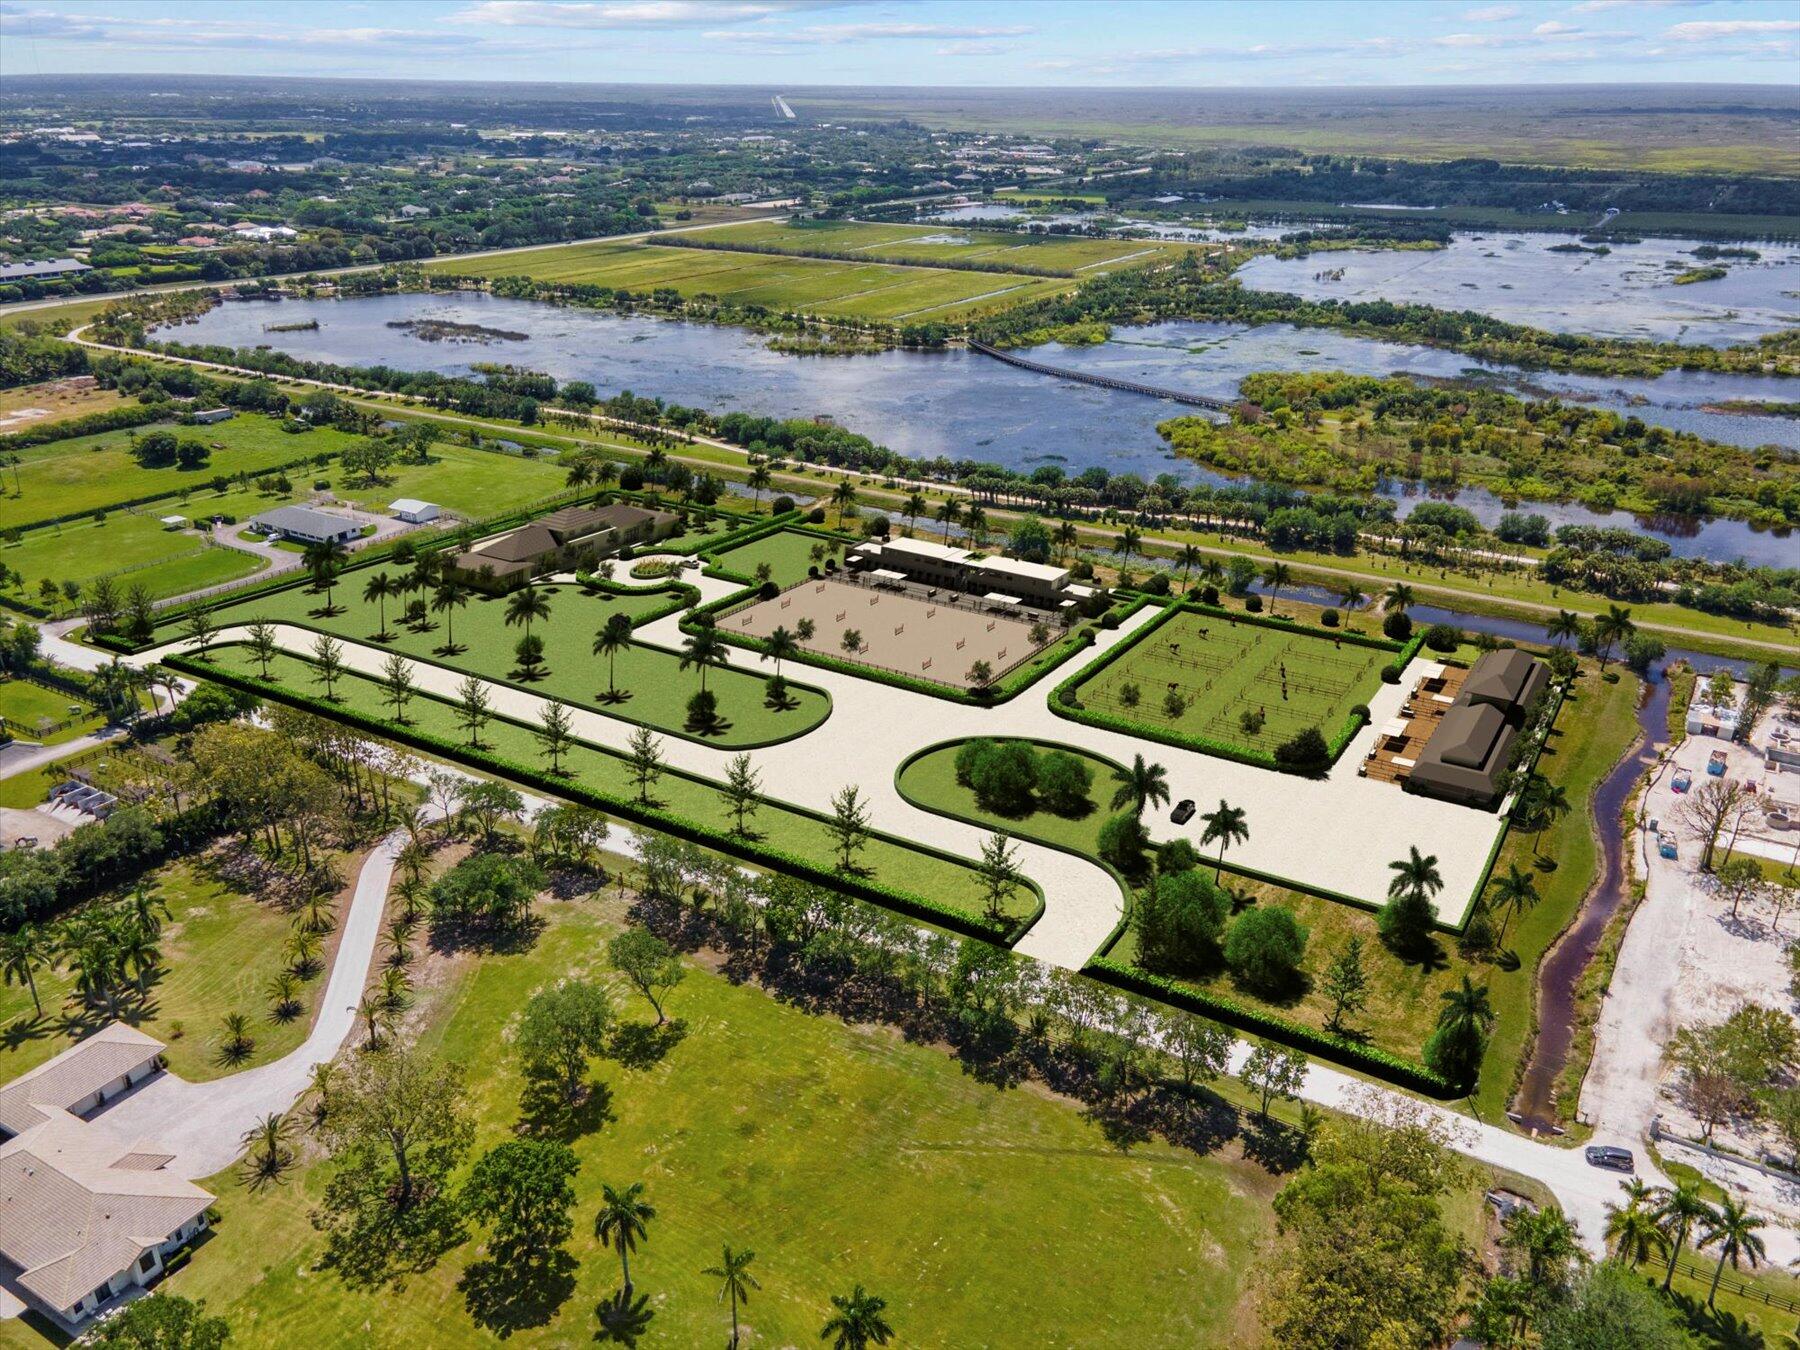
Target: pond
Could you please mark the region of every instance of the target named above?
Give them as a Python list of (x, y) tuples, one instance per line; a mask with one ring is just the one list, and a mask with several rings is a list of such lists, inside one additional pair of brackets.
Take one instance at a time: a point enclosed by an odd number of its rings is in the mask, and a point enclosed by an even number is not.
[[(1235, 273), (1248, 288), (1321, 300), (1414, 302), (1452, 310), (1473, 309), (1505, 321), (1561, 332), (1706, 345), (1742, 344), (1800, 323), (1800, 247), (1763, 243), (1744, 245), (1760, 254), (1759, 260), (1695, 258), (1700, 240), (1663, 238), (1604, 245), (1608, 252), (1558, 251), (1580, 246), (1572, 236), (1531, 233), (1458, 233), (1447, 248), (1431, 251), (1377, 250), (1318, 253), (1301, 258), (1256, 257)], [(1724, 277), (1677, 286), (1672, 279), (1685, 270), (1710, 265), (1727, 269)]]
[[(605, 395), (623, 390), (718, 412), (737, 410), (780, 416), (825, 415), (910, 457), (981, 460), (1024, 471), (1050, 462), (1075, 475), (1090, 464), (1151, 478), (1167, 471), (1183, 481), (1223, 481), (1221, 476), (1173, 455), (1155, 432), (1158, 422), (1193, 410), (1155, 398), (1064, 381), (1013, 368), (964, 350), (933, 353), (894, 351), (852, 358), (787, 356), (770, 350), (763, 338), (737, 329), (553, 306), (461, 292), (353, 299), (222, 304), (199, 319), (156, 335), (190, 343), (272, 347), (306, 359), (464, 374), (479, 362), (509, 363), (593, 383)], [(1683, 372), (1653, 380), (1608, 380), (1475, 366), (1455, 353), (1280, 326), (1172, 323), (1128, 330), (1098, 347), (1065, 349), (1051, 344), (1033, 354), (1046, 361), (1185, 391), (1231, 397), (1244, 374), (1271, 369), (1342, 369), (1358, 373), (1457, 376), (1473, 370), (1510, 388), (1588, 399), (1666, 425), (1750, 445), (1768, 441), (1800, 449), (1800, 421), (1706, 413), (1699, 405), (1720, 398), (1780, 397), (1781, 381)], [(1682, 554), (1776, 562), (1792, 552), (1792, 543), (1730, 521), (1686, 522), (1684, 533), (1651, 521)], [(530, 334), (526, 340), (479, 343), (424, 342), (390, 323), (429, 319)], [(1574, 505), (1532, 506), (1559, 520), (1632, 525), (1629, 515), (1603, 515)], [(1490, 521), (1504, 508), (1493, 495), (1465, 489), (1456, 499)], [(278, 312), (282, 321), (318, 319), (317, 330), (265, 332)]]

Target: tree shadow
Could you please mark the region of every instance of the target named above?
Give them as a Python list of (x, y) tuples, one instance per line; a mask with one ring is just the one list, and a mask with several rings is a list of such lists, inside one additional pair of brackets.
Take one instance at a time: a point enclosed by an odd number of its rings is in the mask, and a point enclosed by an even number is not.
[(601, 1081), (583, 1084), (583, 1094), (573, 1101), (565, 1095), (560, 1084), (552, 1079), (529, 1078), (521, 1095), (520, 1132), (531, 1137), (568, 1144), (584, 1136), (595, 1133), (616, 1120), (611, 1087)]
[(601, 1342), (613, 1342), (624, 1346), (631, 1350), (646, 1333), (656, 1313), (649, 1306), (648, 1295), (640, 1295), (633, 1300), (630, 1290), (622, 1289), (596, 1306), (596, 1315), (600, 1323), (595, 1339)]
[(1690, 1330), (1706, 1345), (1721, 1350), (1764, 1350), (1768, 1343), (1763, 1334), (1742, 1317), (1727, 1311), (1707, 1307), (1704, 1301), (1697, 1296), (1671, 1290), (1668, 1295)]
[(631, 1022), (620, 1023), (614, 1030), (607, 1052), (608, 1056), (627, 1069), (640, 1070), (652, 1068), (687, 1037), (687, 1023), (681, 1019), (675, 1019), (660, 1025)]
[(504, 1340), (518, 1331), (544, 1326), (552, 1320), (574, 1291), (577, 1262), (565, 1250), (560, 1249), (547, 1253), (520, 1253), (502, 1250), (468, 1265), (457, 1284), (473, 1322)]
[(450, 657), (460, 655), (468, 651), (468, 644), (458, 643), (445, 643), (433, 649), (433, 655)]
[(540, 665), (529, 668), (517, 667), (509, 672), (509, 678), (521, 683), (539, 683), (548, 677), (550, 673), (548, 668)]
[(728, 733), (734, 725), (730, 720), (716, 714), (710, 717), (704, 718), (688, 717), (683, 728), (691, 734), (708, 737), (716, 737)]
[(613, 689), (595, 695), (596, 701), (602, 704), (615, 705), (625, 703), (633, 697), (632, 691), (625, 689)]
[(1242, 1147), (1245, 1158), (1261, 1165), (1271, 1172), (1278, 1174), (1293, 1171), (1303, 1164), (1309, 1155), (1309, 1141), (1304, 1133), (1273, 1120), (1252, 1116), (1242, 1136)]

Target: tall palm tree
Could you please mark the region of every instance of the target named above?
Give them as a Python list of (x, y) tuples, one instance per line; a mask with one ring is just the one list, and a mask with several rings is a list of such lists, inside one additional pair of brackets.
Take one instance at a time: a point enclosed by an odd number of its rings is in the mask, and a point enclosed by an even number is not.
[(838, 529), (843, 528), (846, 513), (856, 502), (857, 494), (854, 482), (850, 478), (846, 477), (839, 481), (833, 489), (830, 498), (832, 504), (838, 511)]
[(1542, 835), (1552, 824), (1571, 813), (1573, 805), (1563, 785), (1541, 777), (1534, 777), (1529, 810), (1530, 818), (1536, 827), (1534, 831), (1534, 857), (1540, 852)]
[(962, 517), (962, 509), (958, 498), (947, 496), (935, 513), (937, 519), (943, 526), (943, 540), (947, 544), (951, 529)]
[(965, 513), (966, 530), (973, 540), (977, 548), (984, 547), (986, 540), (987, 513), (985, 507), (979, 502), (971, 502)]
[(775, 662), (775, 673), (779, 677), (782, 661), (793, 657), (799, 652), (799, 645), (792, 632), (784, 626), (777, 626), (764, 641), (763, 655)]
[(1615, 645), (1624, 642), (1636, 632), (1636, 627), (1630, 616), (1631, 609), (1610, 603), (1606, 613), (1594, 619), (1593, 630), (1602, 672), (1611, 658)]
[(909, 536), (913, 532), (919, 515), (926, 513), (928, 507), (928, 502), (925, 496), (917, 490), (912, 490), (907, 497), (904, 506), (904, 512), (907, 522)]
[(771, 487), (772, 475), (766, 461), (759, 458), (752, 464), (746, 482), (753, 492), (753, 505), (759, 506), (761, 493)]
[(523, 625), (526, 637), (530, 636), (533, 619), (547, 619), (551, 611), (548, 596), (539, 588), (528, 585), (514, 592), (509, 598), (505, 609), (504, 622), (506, 626)]
[(1348, 581), (1341, 586), (1338, 593), (1339, 605), (1346, 615), (1355, 610), (1367, 600), (1367, 595), (1355, 581)]
[(1248, 834), (1245, 811), (1221, 799), (1217, 811), (1201, 815), (1201, 819), (1207, 823), (1200, 840), (1202, 848), (1213, 842), (1219, 843), (1219, 853), (1215, 873), (1215, 882), (1222, 876), (1222, 860), (1229, 844), (1246, 842)]
[(1714, 1306), (1717, 1289), (1728, 1259), (1734, 1269), (1740, 1268), (1740, 1260), (1747, 1260), (1753, 1271), (1767, 1255), (1765, 1243), (1755, 1231), (1765, 1226), (1765, 1219), (1751, 1213), (1737, 1197), (1728, 1195), (1720, 1204), (1712, 1217), (1703, 1221), (1704, 1232), (1696, 1245), (1700, 1249), (1716, 1245), (1720, 1254), (1710, 1286), (1707, 1304), (1709, 1309)]
[(1546, 628), (1547, 635), (1559, 648), (1567, 640), (1577, 640), (1581, 634), (1582, 624), (1580, 616), (1573, 612), (1559, 609), (1557, 616)]
[(468, 599), (466, 588), (453, 578), (446, 578), (439, 583), (434, 592), (431, 602), (431, 610), (444, 615), (446, 627), (446, 642), (442, 650), (453, 653), (457, 650), (454, 639), (453, 618), (455, 611), (467, 605)]
[(1401, 582), (1395, 582), (1390, 585), (1383, 594), (1383, 613), (1404, 613), (1416, 602), (1412, 585)]
[(378, 636), (383, 639), (389, 637), (385, 619), (385, 601), (391, 596), (397, 594), (400, 589), (395, 580), (385, 572), (376, 574), (370, 577), (363, 588), (362, 597), (365, 603), (372, 601), (378, 603), (379, 625)]
[(1510, 864), (1507, 874), (1493, 879), (1494, 895), (1491, 903), (1503, 911), (1502, 925), (1496, 940), (1496, 946), (1503, 946), (1508, 920), (1535, 906), (1540, 898), (1535, 886), (1534, 877), (1516, 864)]
[(647, 1240), (647, 1223), (657, 1215), (655, 1209), (643, 1201), (644, 1183), (636, 1182), (621, 1190), (617, 1190), (609, 1184), (603, 1185), (603, 1202), (595, 1221), (595, 1234), (605, 1246), (616, 1246), (621, 1258), (624, 1290), (628, 1292), (633, 1288), (629, 1266), (629, 1256), (640, 1240)]
[(1192, 568), (1199, 564), (1202, 556), (1198, 546), (1192, 543), (1187, 543), (1182, 546), (1178, 559), (1181, 570), (1184, 593), (1191, 588), (1190, 576)]
[(747, 1250), (735, 1252), (727, 1243), (723, 1248), (721, 1265), (705, 1268), (702, 1273), (720, 1279), (719, 1299), (730, 1299), (732, 1325), (731, 1348), (735, 1350), (739, 1344), (738, 1306), (740, 1302), (748, 1303), (750, 1290), (760, 1290), (760, 1285), (748, 1269), (754, 1259), (755, 1252)]
[(613, 613), (597, 633), (592, 646), (593, 655), (602, 655), (607, 658), (609, 678), (608, 696), (609, 700), (616, 698), (616, 691), (614, 679), (614, 665), (617, 652), (630, 645), (632, 626), (629, 616), (623, 613)]
[(340, 541), (332, 540), (315, 542), (306, 546), (302, 556), (302, 565), (312, 578), (315, 588), (324, 590), (326, 597), (326, 612), (334, 610), (332, 591), (347, 554), (345, 547)]
[(1058, 551), (1058, 562), (1066, 557), (1068, 552), (1075, 547), (1079, 539), (1078, 528), (1073, 520), (1065, 518), (1058, 526), (1054, 536)]
[(1134, 524), (1128, 524), (1123, 528), (1115, 541), (1114, 552), (1119, 554), (1121, 558), (1120, 566), (1122, 570), (1129, 567), (1130, 558), (1138, 551), (1141, 544), (1142, 536), (1140, 529)]
[(1408, 859), (1391, 862), (1388, 867), (1396, 874), (1390, 879), (1388, 891), (1390, 897), (1406, 894), (1428, 900), (1441, 891), (1444, 883), (1438, 870), (1436, 855), (1422, 855), (1416, 846), (1410, 846)]
[(0, 936), (0, 971), (6, 985), (21, 984), (28, 988), (33, 1001), (35, 1016), (40, 1019), (43, 1015), (40, 997), (35, 985), (35, 972), (52, 968), (55, 949), (47, 932), (38, 926), (26, 925), (16, 930)]
[(707, 668), (711, 666), (727, 664), (729, 648), (714, 626), (707, 625), (697, 629), (688, 635), (683, 644), (679, 668), (682, 672), (691, 667), (698, 667), (700, 677), (700, 691), (705, 692)]
[(1291, 571), (1287, 564), (1278, 560), (1272, 562), (1264, 569), (1263, 579), (1270, 591), (1270, 614), (1275, 614), (1280, 590), (1291, 582)]
[(1131, 768), (1118, 767), (1113, 771), (1113, 780), (1119, 785), (1111, 801), (1111, 810), (1118, 811), (1129, 805), (1140, 818), (1147, 805), (1159, 805), (1167, 803), (1170, 797), (1165, 768), (1161, 765), (1147, 763), (1142, 755), (1138, 753)]
[(1460, 987), (1445, 990), (1440, 993), (1441, 1006), (1437, 1020), (1437, 1026), (1459, 1036), (1485, 1035), (1495, 1020), (1487, 986), (1474, 986), (1469, 976), (1465, 973)]
[(1615, 1257), (1634, 1266), (1642, 1263), (1653, 1253), (1661, 1253), (1666, 1245), (1666, 1236), (1658, 1224), (1653, 1211), (1654, 1193), (1644, 1182), (1635, 1177), (1620, 1184), (1627, 1197), (1625, 1205), (1607, 1205), (1607, 1220), (1604, 1237)]
[(1654, 1213), (1670, 1251), (1662, 1288), (1668, 1292), (1676, 1265), (1691, 1228), (1697, 1223), (1706, 1227), (1716, 1218), (1714, 1208), (1702, 1197), (1697, 1181), (1689, 1181), (1672, 1188), (1661, 1188)]
[(834, 1350), (866, 1350), (869, 1345), (887, 1345), (894, 1335), (892, 1327), (885, 1319), (885, 1299), (867, 1293), (862, 1285), (857, 1284), (849, 1296), (831, 1295), (834, 1313), (821, 1330), (821, 1339), (831, 1340)]

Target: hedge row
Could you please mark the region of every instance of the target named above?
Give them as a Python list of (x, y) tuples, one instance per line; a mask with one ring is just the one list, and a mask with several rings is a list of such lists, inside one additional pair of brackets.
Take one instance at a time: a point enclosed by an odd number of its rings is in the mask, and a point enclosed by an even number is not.
[(1203, 1015), (1244, 1032), (1341, 1063), (1396, 1085), (1443, 1100), (1458, 1098), (1467, 1090), (1416, 1061), (1364, 1044), (1296, 1024), (1168, 977), (1149, 973), (1103, 956), (1087, 963), (1082, 972), (1116, 987)]
[(146, 405), (128, 404), (71, 419), (44, 423), (0, 436), (0, 453), (18, 451), (53, 442), (137, 427), (172, 419), (175, 415), (168, 405)]
[[(986, 919), (866, 877), (846, 876), (787, 851), (739, 837), (657, 807), (598, 790), (570, 778), (560, 778), (493, 753), (296, 691), (276, 681), (226, 670), (189, 656), (171, 655), (164, 663), (179, 671), (234, 687), (476, 769), (504, 777), (552, 797), (578, 802), (634, 823), (841, 891), (960, 934), (1008, 946), (1035, 924), (1043, 909), (1042, 891), (1032, 882), (1025, 883), (1038, 896), (1034, 913), (1016, 926), (991, 924)], [(964, 866), (966, 861), (941, 850), (877, 832), (875, 837)], [(824, 815), (790, 803), (772, 802), (783, 810), (823, 821)], [(716, 785), (677, 769), (665, 768), (664, 773), (711, 787)], [(617, 759), (613, 751), (579, 739), (577, 743)], [(527, 724), (502, 715), (492, 720), (530, 730)]]

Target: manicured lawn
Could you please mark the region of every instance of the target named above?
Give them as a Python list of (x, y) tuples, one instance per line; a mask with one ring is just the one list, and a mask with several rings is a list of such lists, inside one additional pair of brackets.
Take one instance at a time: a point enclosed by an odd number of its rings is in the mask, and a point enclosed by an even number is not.
[[(22, 585), (6, 593), (41, 605), (40, 584), (45, 577), (58, 584), (73, 580), (85, 587), (102, 576), (112, 576), (121, 593), (140, 583), (158, 598), (253, 574), (264, 567), (263, 559), (234, 549), (210, 546), (198, 532), (162, 528), (157, 514), (117, 512), (98, 525), (89, 519), (29, 531), (19, 544), (0, 544), (0, 562), (24, 577)], [(253, 512), (277, 503), (252, 493), (228, 493), (221, 497), (202, 489), (190, 502), (164, 503), (162, 513), (200, 514)]]
[[(717, 565), (735, 574), (754, 578), (756, 566), (766, 561), (772, 568), (772, 580), (784, 589), (805, 578), (809, 567), (813, 565), (812, 549), (821, 546), (829, 547), (830, 541), (813, 534), (784, 530), (717, 555)], [(841, 558), (845, 543), (840, 540), (838, 554)]]
[(1136, 262), (1171, 261), (1187, 250), (1181, 246), (1144, 241), (1032, 236), (1000, 231), (965, 230), (951, 225), (913, 225), (811, 220), (779, 222), (748, 222), (710, 231), (704, 237), (709, 244), (740, 244), (797, 252), (863, 253), (872, 261), (890, 260), (921, 264), (949, 261), (978, 263), (997, 270), (1013, 267), (1098, 272), (1129, 257)]
[[(161, 939), (162, 965), (139, 1004), (128, 1012), (125, 1020), (167, 1043), (171, 1070), (190, 1079), (206, 1079), (274, 1060), (302, 1043), (326, 980), (321, 973), (301, 987), (299, 1015), (284, 1023), (273, 1019), (264, 986), (283, 967), (282, 946), (290, 930), (290, 918), (271, 901), (255, 898), (228, 882), (209, 858), (171, 864), (154, 875), (155, 888), (171, 910)], [(0, 1081), (7, 1081), (66, 1048), (105, 1021), (103, 1013), (66, 1007), (71, 977), (60, 971), (37, 977), (46, 1017), (35, 1022), (30, 994), (20, 986), (0, 986)], [(255, 1048), (240, 1066), (220, 1062), (220, 1018), (234, 1010), (249, 1016)]]
[[(902, 841), (874, 836), (858, 860), (872, 880), (964, 910), (974, 917), (981, 913), (980, 882), (972, 867), (911, 848)], [(827, 823), (767, 800), (750, 824), (765, 844), (835, 869), (836, 853)], [(728, 828), (732, 818), (724, 793), (707, 781), (668, 771), (651, 792), (652, 799), (679, 816), (718, 828)], [(562, 761), (573, 782), (629, 799), (638, 797), (625, 758), (597, 747), (579, 743)], [(493, 752), (517, 764), (549, 767), (530, 727), (496, 720), (483, 732), (483, 743)], [(421, 695), (410, 706), (407, 714), (416, 728), (466, 744), (469, 734), (458, 725), (453, 704)], [(348, 675), (336, 684), (340, 703), (374, 717), (389, 718), (392, 712), (377, 681)], [(283, 654), (270, 663), (270, 678), (312, 698), (324, 695), (311, 662)], [(259, 674), (259, 665), (246, 647), (232, 645), (215, 648), (208, 659), (225, 669), (246, 675)], [(1008, 913), (1023, 918), (1036, 907), (1036, 895), (1021, 890)]]
[(1167, 734), (1195, 738), (1266, 755), (1305, 729), (1316, 727), (1328, 742), (1347, 724), (1352, 706), (1367, 702), (1380, 686), (1380, 669), (1394, 658), (1388, 650), (1334, 642), (1328, 635), (1296, 626), (1291, 630), (1184, 611), (1138, 636), (1119, 658), (1077, 686), (1077, 696), (1089, 707)]
[(279, 423), (267, 417), (241, 414), (226, 422), (208, 426), (183, 426), (169, 422), (134, 429), (138, 437), (164, 431), (214, 447), (209, 464), (189, 471), (176, 466), (145, 468), (130, 454), (131, 436), (126, 430), (56, 441), (20, 451), (20, 466), (3, 474), (5, 492), (0, 497), (0, 528), (18, 526), (160, 494), (204, 489), (216, 477), (263, 473), (281, 465), (322, 454), (335, 454), (355, 438), (329, 427), (297, 435), (283, 432)]
[[(669, 1001), (687, 1034), (656, 1066), (632, 1071), (605, 1059), (594, 1070), (610, 1091), (610, 1113), (600, 1130), (576, 1139), (573, 1288), (544, 1324), (518, 1330), (509, 1345), (589, 1344), (596, 1328), (594, 1306), (619, 1286), (619, 1259), (591, 1235), (601, 1185), (642, 1181), (657, 1214), (631, 1263), (635, 1283), (655, 1311), (644, 1345), (723, 1345), (730, 1319), (705, 1268), (717, 1263), (721, 1244), (753, 1248), (760, 1289), (742, 1311), (746, 1346), (815, 1346), (832, 1296), (859, 1282), (886, 1299), (899, 1345), (1222, 1345), (1254, 1342), (1254, 1256), (1273, 1228), (1267, 1201), (1280, 1182), (1227, 1148), (1205, 1158), (1155, 1142), (1120, 1148), (1073, 1106), (1034, 1090), (997, 1090), (936, 1047), (913, 1045), (883, 1026), (847, 1026), (696, 968)], [(317, 1166), (256, 1197), (231, 1173), (204, 1183), (220, 1196), (217, 1233), (166, 1286), (231, 1319), (236, 1347), (381, 1343), (444, 1346), (493, 1344), (493, 1334), (474, 1326), (456, 1281), (481, 1250), (475, 1238), (398, 1291), (353, 1292), (333, 1273), (311, 1269), (323, 1246), (307, 1219), (328, 1170)], [(602, 950), (615, 925), (615, 902), (587, 900), (545, 906), (550, 924), (530, 951), (461, 963), (426, 1005), (422, 1044), (467, 1069), (479, 1152), (513, 1137), (521, 1082), (505, 1040), (530, 992), (573, 975), (612, 980)], [(644, 1002), (621, 988), (617, 1000), (629, 1020), (648, 1021)]]
[[(630, 697), (616, 704), (602, 701), (608, 689), (607, 661), (592, 654), (593, 639), (612, 613), (625, 613), (634, 619), (668, 604), (667, 594), (591, 595), (574, 585), (542, 586), (552, 608), (548, 619), (535, 621), (531, 631), (545, 643), (545, 673), (528, 683), (534, 692), (668, 731), (683, 729), (688, 699), (701, 687), (697, 670), (681, 671), (679, 653), (635, 643), (614, 658), (616, 686)], [(435, 650), (444, 645), (443, 616), (433, 616), (431, 626), (418, 632), (398, 623), (406, 599), (386, 602), (389, 639), (382, 647), (485, 677), (518, 679), (514, 651), (525, 630), (505, 625), (506, 598), (474, 597), (450, 620), (461, 653), (442, 655)], [(773, 671), (742, 651), (731, 651), (728, 666), (709, 669), (706, 682), (729, 729), (708, 741), (722, 746), (753, 745), (798, 734), (822, 722), (830, 712), (829, 698), (819, 690), (790, 685), (797, 707), (778, 711), (765, 706), (766, 678)], [(323, 615), (324, 595), (304, 584), (221, 608), (213, 615), (220, 627), (262, 619), (308, 625), (360, 642), (373, 643), (380, 630), (379, 604), (361, 598), (365, 582), (385, 569), (379, 564), (346, 572), (332, 594), (339, 613)]]
[[(80, 736), (102, 724), (104, 719), (90, 704), (65, 692), (17, 679), (0, 680), (0, 716), (18, 725), (10, 729), (14, 735), (21, 735), (44, 744), (55, 744)], [(69, 721), (73, 724), (41, 736), (36, 729), (41, 721), (49, 725)]]
[(895, 784), (902, 796), (921, 808), (977, 821), (984, 826), (1073, 851), (1089, 857), (1098, 857), (1098, 832), (1113, 813), (1107, 808), (1116, 785), (1112, 782), (1113, 762), (1067, 747), (1031, 742), (1039, 752), (1055, 749), (1073, 754), (1087, 766), (1092, 776), (1091, 809), (1083, 815), (1063, 816), (1042, 808), (1022, 817), (1003, 816), (979, 804), (972, 790), (956, 782), (955, 757), (963, 742), (956, 742), (920, 755), (905, 765)]
[(566, 476), (551, 457), (535, 458), (441, 443), (432, 446), (430, 463), (422, 465), (393, 464), (384, 474), (382, 483), (372, 485), (339, 471), (332, 474), (337, 496), (367, 511), (386, 514), (387, 504), (401, 497), (412, 497), (431, 502), (465, 519), (483, 519), (521, 508), (564, 490)]

